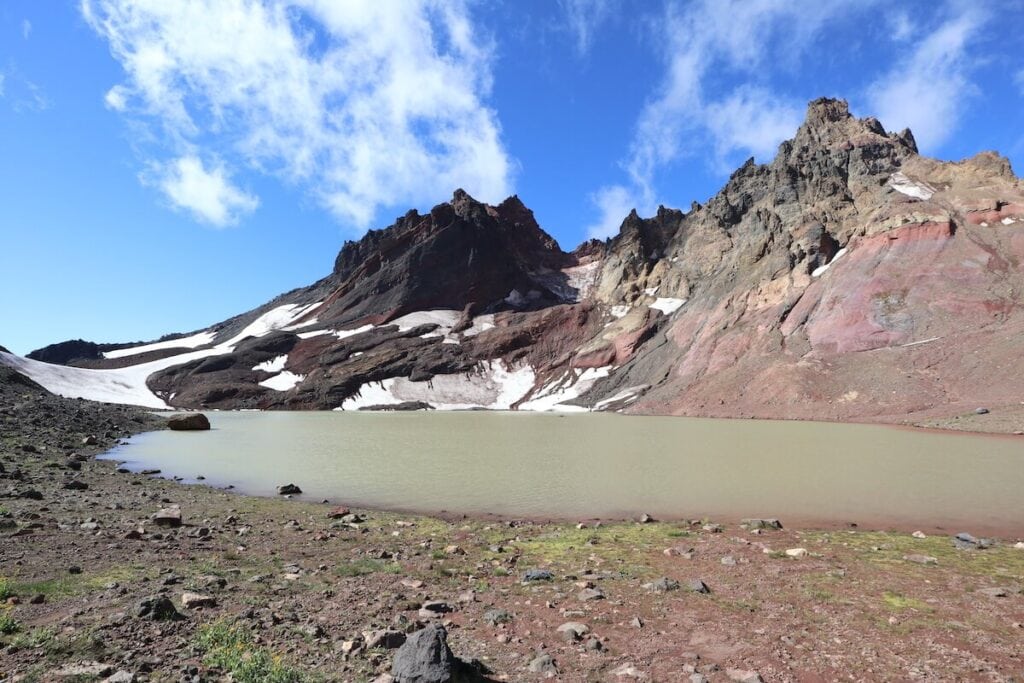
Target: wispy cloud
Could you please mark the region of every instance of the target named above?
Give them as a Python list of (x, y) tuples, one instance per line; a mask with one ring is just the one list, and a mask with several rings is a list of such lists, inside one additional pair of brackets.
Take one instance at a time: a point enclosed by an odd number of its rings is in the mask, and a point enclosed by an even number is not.
[(588, 238), (604, 239), (616, 235), (622, 222), (633, 208), (646, 214), (651, 208), (645, 204), (643, 198), (636, 196), (635, 191), (623, 185), (610, 185), (600, 189), (591, 196), (591, 201), (598, 211), (599, 217), (595, 222), (587, 227), (586, 232)]
[[(227, 180), (232, 170), (257, 169), (303, 187), (344, 224), (367, 228), (382, 205), (434, 203), (460, 186), (482, 199), (496, 201), (511, 192), (513, 165), (504, 147), (497, 115), (484, 103), (492, 84), (493, 46), (475, 25), (465, 2), (353, 0), (341, 3), (324, 0), (261, 1), (184, 0), (170, 3), (159, 0), (82, 0), (81, 10), (89, 25), (109, 42), (111, 52), (126, 71), (126, 80), (106, 92), (105, 105), (161, 134), (162, 148), (150, 150), (155, 158), (170, 154), (179, 173), (182, 158), (218, 158), (225, 190), (214, 196), (238, 200)], [(243, 199), (225, 213), (206, 212), (209, 217), (241, 215), (252, 208)], [(173, 202), (170, 188), (179, 191), (185, 182), (163, 186)], [(182, 203), (200, 216), (204, 210)]]
[(559, 0), (559, 5), (563, 15), (566, 28), (574, 40), (577, 53), (582, 56), (588, 53), (593, 42), (594, 36), (598, 28), (610, 18), (619, 5), (619, 0)]
[(1024, 95), (1024, 68), (1023, 68), (1016, 72), (1014, 79), (1016, 84), (1020, 90), (1022, 95)]
[(32, 30), (32, 24), (28, 19), (24, 19), (21, 24), (21, 29), (24, 40), (28, 40), (31, 34)]
[(224, 227), (236, 224), (241, 217), (255, 210), (259, 203), (257, 198), (233, 185), (227, 172), (222, 165), (216, 164), (209, 168), (197, 156), (189, 155), (174, 160), (167, 164), (154, 166), (151, 170), (152, 180), (146, 180), (144, 175), (144, 182), (153, 182), (160, 188), (175, 207), (186, 210), (199, 220), (217, 227)]
[[(627, 158), (623, 164), (630, 180), (610, 195), (605, 189), (594, 194), (594, 204), (601, 215), (590, 230), (596, 235), (617, 220), (604, 212), (620, 208), (610, 198), (633, 197), (638, 208), (656, 205), (655, 181), (659, 171), (690, 150), (687, 145), (709, 145), (717, 167), (725, 169), (735, 154), (755, 155), (764, 161), (800, 123), (805, 103), (773, 92), (760, 85), (765, 70), (795, 65), (827, 23), (865, 8), (871, 3), (839, 0), (811, 5), (780, 0), (703, 0), (699, 2), (668, 2), (664, 13), (651, 22), (654, 42), (661, 45), (665, 74), (639, 114)], [(708, 85), (723, 72), (735, 76), (733, 87), (722, 90)], [(714, 84), (722, 88), (720, 78)]]
[(968, 77), (976, 61), (968, 49), (991, 17), (978, 5), (958, 5), (950, 5), (958, 11), (920, 41), (909, 56), (872, 84), (868, 91), (868, 100), (876, 116), (890, 129), (911, 128), (922, 151), (933, 150), (947, 140), (956, 129), (967, 102), (976, 92)]

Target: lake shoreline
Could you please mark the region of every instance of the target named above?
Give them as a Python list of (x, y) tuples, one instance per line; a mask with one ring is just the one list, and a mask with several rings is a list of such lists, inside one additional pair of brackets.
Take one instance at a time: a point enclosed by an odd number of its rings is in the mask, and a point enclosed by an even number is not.
[[(993, 675), (1012, 676), (1024, 654), (1017, 625), (1023, 621), (1024, 552), (1005, 540), (988, 550), (955, 550), (947, 533), (923, 538), (857, 529), (811, 530), (783, 517), (784, 530), (745, 530), (729, 520), (709, 520), (709, 526), (677, 522), (552, 523), (536, 520), (426, 516), (355, 508), (349, 521), (328, 516), (330, 506), (303, 500), (251, 496), (136, 474), (118, 474), (115, 461), (95, 459), (113, 443), (103, 432), (96, 446), (78, 443), (102, 426), (118, 437), (160, 425), (131, 422), (134, 411), (54, 398), (16, 403), (0, 444), (0, 458), (10, 490), (39, 492), (40, 499), (7, 496), (0, 503), (15, 527), (3, 530), (0, 558), (8, 606), (0, 610), (17, 625), (13, 633), (0, 634), (0, 661), (16, 680), (47, 680), (65, 667), (88, 664), (142, 681), (178, 680), (185, 669), (211, 680), (224, 674), (203, 648), (212, 627), (258, 638), (257, 649), (299, 673), (294, 680), (383, 681), (395, 650), (367, 648), (367, 633), (390, 629), (404, 633), (430, 621), (445, 623), (455, 655), (481, 660), (498, 680), (541, 681), (547, 655), (562, 681), (632, 680), (615, 672), (633, 671), (655, 680), (684, 680), (699, 671), (716, 683), (730, 671), (754, 671), (766, 681), (833, 680), (866, 673), (876, 680), (905, 679), (928, 658), (941, 657), (942, 669), (930, 668), (933, 681), (977, 678), (979, 662)], [(154, 622), (139, 606), (156, 596), (169, 598), (181, 619)], [(152, 516), (177, 505), (182, 526), (160, 527)], [(96, 411), (85, 428), (48, 417)], [(443, 601), (452, 611), (424, 617), (420, 610), (430, 601)], [(530, 568), (552, 572), (548, 581), (522, 583)], [(557, 629), (569, 621), (586, 626), (578, 640)], [(67, 465), (69, 444), (82, 457), (76, 470)], [(706, 595), (686, 589), (698, 579), (712, 591)], [(186, 592), (209, 600), (187, 608)]]

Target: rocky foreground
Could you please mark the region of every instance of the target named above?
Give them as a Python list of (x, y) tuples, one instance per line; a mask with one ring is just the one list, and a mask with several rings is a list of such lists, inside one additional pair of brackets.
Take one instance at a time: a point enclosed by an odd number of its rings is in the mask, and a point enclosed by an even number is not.
[(94, 459), (126, 434), (156, 427), (156, 418), (129, 408), (60, 399), (12, 373), (0, 378), (0, 678), (6, 681), (532, 681), (770, 681), (1017, 680), (1024, 669), (1024, 548), (1013, 539), (951, 538), (959, 529), (925, 529), (914, 536), (854, 529), (806, 530), (779, 528), (772, 520), (659, 522), (652, 520), (576, 524), (468, 519), (451, 520), (340, 508), (295, 496), (266, 500), (119, 471), (114, 463)]

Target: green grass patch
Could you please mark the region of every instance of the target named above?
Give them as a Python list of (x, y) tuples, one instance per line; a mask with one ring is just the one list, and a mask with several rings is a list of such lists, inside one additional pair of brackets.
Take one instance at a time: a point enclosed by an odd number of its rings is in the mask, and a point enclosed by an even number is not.
[(334, 570), (336, 575), (342, 577), (353, 577), (364, 576), (379, 573), (398, 574), (402, 574), (402, 569), (399, 564), (392, 562), (385, 562), (381, 560), (362, 558), (337, 566)]
[(5, 577), (0, 577), (0, 601), (5, 601), (9, 598), (15, 595), (11, 582)]
[[(923, 571), (950, 570), (959, 574), (1024, 580), (1024, 553), (1008, 544), (1001, 544), (985, 550), (958, 550), (952, 544), (951, 535), (937, 535), (919, 539), (904, 533), (851, 531), (847, 532), (809, 532), (804, 535), (810, 541), (831, 543), (833, 548), (844, 547), (856, 552), (861, 560), (893, 569), (916, 573)], [(937, 565), (925, 567), (904, 560), (905, 556), (914, 554), (928, 555), (937, 558)]]
[(10, 646), (19, 649), (34, 649), (38, 648), (49, 649), (55, 641), (56, 637), (56, 632), (53, 628), (43, 627), (15, 635), (10, 641)]
[(0, 635), (13, 635), (21, 630), (21, 626), (13, 616), (11, 608), (0, 608)]
[(203, 655), (203, 665), (220, 670), (224, 675), (237, 683), (303, 683), (312, 679), (300, 670), (285, 663), (281, 657), (255, 644), (252, 632), (238, 625), (222, 620), (200, 627), (193, 643)]
[(886, 606), (893, 610), (899, 611), (909, 609), (911, 609), (923, 612), (928, 612), (933, 611), (931, 607), (922, 601), (917, 599), (890, 592), (883, 593), (883, 600)]

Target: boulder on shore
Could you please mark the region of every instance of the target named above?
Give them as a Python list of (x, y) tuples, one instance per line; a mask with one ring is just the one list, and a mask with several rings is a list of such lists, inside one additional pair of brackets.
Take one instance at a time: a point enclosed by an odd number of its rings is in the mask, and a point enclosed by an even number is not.
[(207, 417), (201, 413), (187, 413), (189, 414), (175, 415), (168, 419), (168, 428), (175, 431), (195, 431), (208, 430), (212, 427)]

